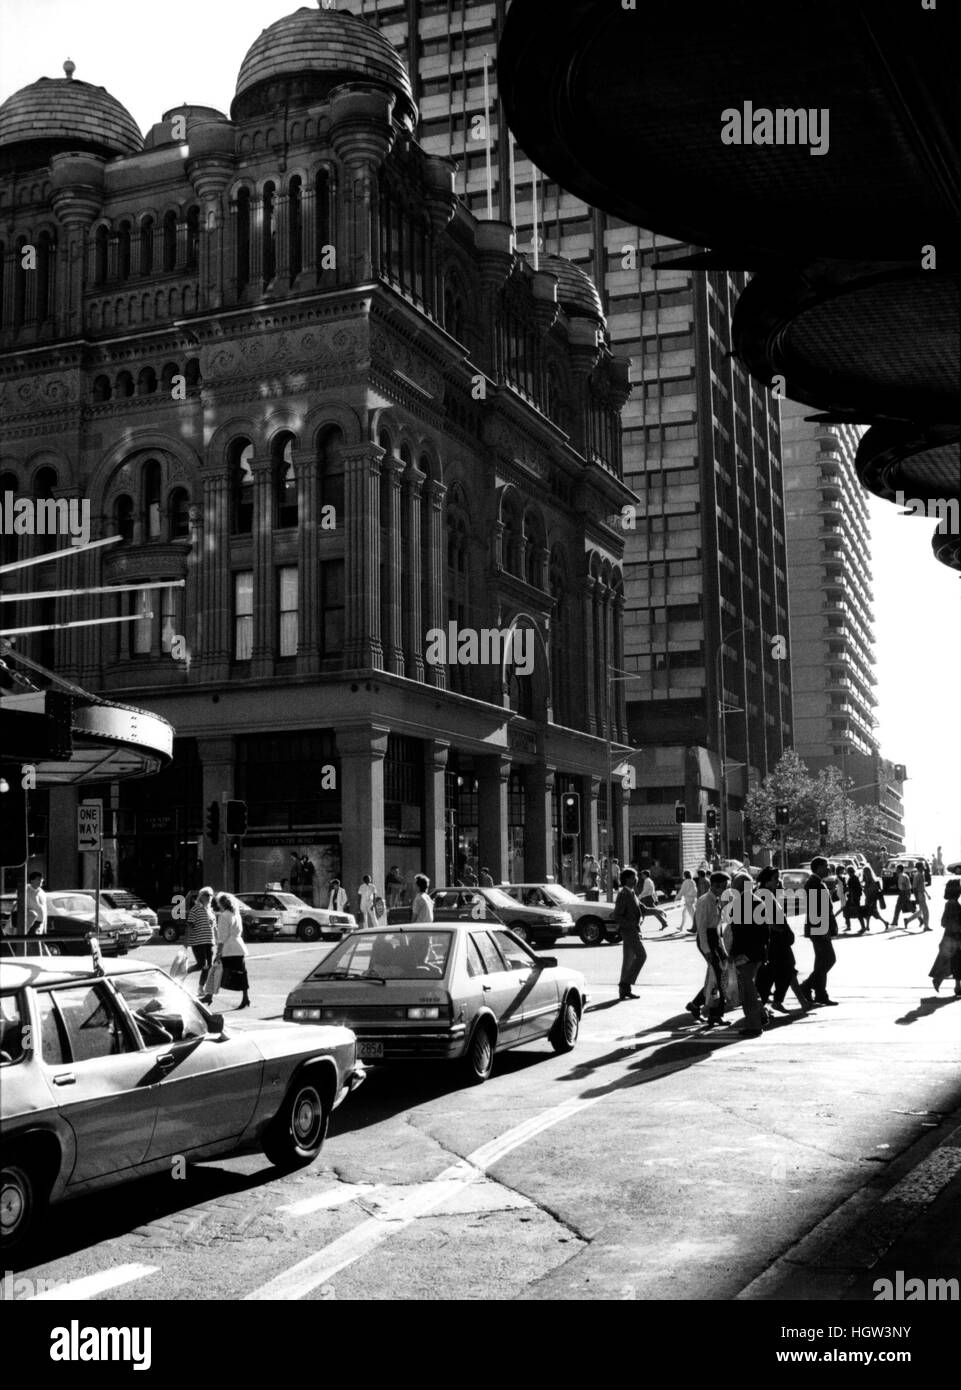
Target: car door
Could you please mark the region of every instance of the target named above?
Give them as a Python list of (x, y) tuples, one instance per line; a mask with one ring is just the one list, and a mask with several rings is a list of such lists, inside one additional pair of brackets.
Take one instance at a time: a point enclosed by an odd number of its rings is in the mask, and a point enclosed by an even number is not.
[(40, 1060), (45, 1078), (63, 1117), (76, 1135), (76, 1156), (68, 1187), (131, 1168), (145, 1161), (152, 1140), (159, 1101), (156, 1073), (106, 982), (86, 980), (39, 991), (36, 999), (40, 1030)]
[(553, 971), (544, 968), (542, 962), (525, 946), (503, 929), (493, 929), (491, 934), (511, 973), (516, 986), (520, 986), (516, 1000), (521, 1012), (520, 1037), (525, 1040), (546, 1036), (556, 1019), (558, 1011), (558, 990)]
[(201, 1146), (221, 1142), (239, 1136), (252, 1117), (260, 1093), (264, 1063), (258, 1047), (243, 1034), (227, 1036), (209, 1033), (206, 1018), (191, 995), (160, 971), (146, 970), (115, 976), (111, 979), (142, 1039), (152, 1075), (159, 1085), (157, 1121), (147, 1156), (148, 1160), (184, 1153)]
[(498, 1021), (499, 1042), (503, 1045), (512, 1045), (521, 1040), (523, 1019), (523, 996), (524, 985), (517, 972), (512, 971), (498, 949), (490, 932), (478, 928), (469, 932), (468, 947), (469, 959), (473, 958), (470, 953), (472, 945), (482, 961), (484, 973), (476, 977), (475, 981), (480, 987), (482, 1001), (491, 1009)]

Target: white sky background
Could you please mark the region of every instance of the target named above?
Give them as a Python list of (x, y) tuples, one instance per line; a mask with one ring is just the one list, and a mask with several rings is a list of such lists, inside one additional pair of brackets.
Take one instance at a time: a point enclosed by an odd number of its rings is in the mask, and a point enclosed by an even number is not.
[[(241, 60), (262, 29), (299, 7), (295, 0), (171, 0), (147, 9), (124, 0), (0, 0), (0, 100), (43, 76), (62, 78), (62, 63), (69, 57), (77, 64), (76, 78), (105, 87), (128, 108), (145, 134), (167, 109), (186, 103), (212, 106), (228, 113)], [(880, 736), (884, 756), (906, 764), (910, 779), (905, 788), (907, 846), (929, 854), (940, 843), (947, 859), (961, 856), (961, 578), (934, 560), (929, 544), (935, 521), (901, 516), (893, 506), (871, 499)]]

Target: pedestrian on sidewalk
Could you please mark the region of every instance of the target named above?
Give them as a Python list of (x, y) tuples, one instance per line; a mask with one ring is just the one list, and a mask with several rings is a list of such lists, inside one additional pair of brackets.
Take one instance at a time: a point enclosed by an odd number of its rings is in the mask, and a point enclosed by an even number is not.
[(692, 934), (696, 929), (694, 925), (694, 911), (698, 896), (698, 891), (690, 871), (684, 870), (682, 879), (675, 896), (675, 902), (682, 902), (682, 910), (681, 929), (684, 930), (686, 922), (690, 919), (690, 926), (685, 929)]
[(229, 893), (221, 893), (218, 899), (217, 930), (218, 954), (223, 970), (220, 987), (224, 990), (242, 992), (242, 998), (238, 1008), (242, 1009), (250, 1006), (248, 978), (246, 964), (248, 949), (243, 937), (243, 925), (239, 900)]
[(846, 923), (845, 932), (850, 932), (852, 919), (856, 918), (860, 924), (859, 935), (867, 930), (864, 914), (862, 908), (862, 898), (863, 890), (861, 881), (853, 865), (848, 868), (846, 877), (844, 881), (844, 905), (843, 912)]
[(347, 912), (348, 896), (339, 879), (335, 878), (330, 881), (329, 889), (328, 910), (343, 913)]
[(404, 881), (397, 865), (391, 865), (385, 880), (385, 886), (387, 894), (387, 906), (391, 908), (400, 907), (401, 899)]
[(830, 892), (825, 881), (828, 874), (828, 862), (822, 855), (811, 860), (811, 873), (804, 886), (805, 900), (805, 919), (804, 935), (811, 940), (814, 953), (814, 966), (810, 975), (800, 988), (807, 1002), (827, 1006), (834, 1006), (836, 1002), (829, 997), (827, 991), (827, 976), (837, 960), (832, 939), (838, 935), (838, 927)]
[(936, 959), (930, 973), (936, 994), (944, 979), (953, 976), (955, 983), (954, 996), (961, 996), (961, 900), (961, 879), (949, 879), (945, 885), (944, 894), (945, 904), (941, 922), (944, 932)]
[(698, 868), (695, 879), (695, 883), (698, 899), (706, 894), (710, 889), (710, 881), (706, 867), (702, 865)]
[(216, 923), (211, 904), (214, 898), (214, 890), (206, 885), (199, 890), (196, 901), (187, 918), (186, 945), (193, 952), (195, 963), (188, 973), (199, 970), (198, 997), (201, 1003), (210, 1004), (213, 996), (206, 993), (206, 987), (210, 968), (213, 962), (216, 939)]
[(764, 903), (755, 895), (753, 880), (748, 873), (737, 873), (732, 882), (733, 896), (730, 906), (731, 940), (731, 956), (736, 972), (739, 997), (744, 1014), (744, 1024), (737, 1029), (741, 1036), (759, 1036), (769, 1021), (756, 986), (756, 978), (759, 968), (767, 961), (770, 933)]
[(495, 887), (493, 878), (488, 867), (482, 867), (480, 871), (479, 880), (479, 887), (490, 888)]
[(414, 883), (416, 891), (411, 908), (411, 922), (433, 922), (433, 900), (427, 895), (430, 884), (429, 878), (423, 874), (417, 874), (414, 879)]
[(799, 985), (793, 946), (795, 938), (782, 903), (776, 896), (781, 884), (778, 869), (769, 865), (761, 870), (757, 883), (757, 896), (761, 901), (770, 931), (767, 960), (759, 967), (756, 979), (756, 985), (761, 1002), (780, 1012), (787, 1013), (784, 1001), (789, 987), (806, 1013), (810, 1007)]
[(905, 927), (907, 922), (917, 919), (921, 920), (923, 931), (932, 931), (930, 925), (926, 882), (923, 861), (916, 861), (912, 881), (912, 887), (917, 909), (909, 917), (905, 917)]
[(695, 1019), (701, 1021), (703, 1009), (704, 1020), (711, 1026), (722, 1022), (725, 1006), (723, 987), (724, 974), (727, 958), (721, 939), (721, 898), (730, 884), (729, 874), (717, 870), (710, 876), (708, 892), (698, 899), (695, 910), (696, 945), (706, 964), (704, 986), (686, 1007)]
[(646, 960), (646, 951), (640, 936), (640, 925), (642, 911), (636, 892), (637, 877), (633, 869), (624, 869), (620, 876), (620, 885), (611, 920), (619, 927), (623, 947), (622, 966), (619, 983), (619, 1000), (640, 998), (632, 989)]
[(863, 898), (864, 906), (863, 919), (865, 924), (863, 930), (869, 931), (871, 918), (877, 918), (886, 928), (889, 922), (881, 916), (881, 909), (886, 907), (882, 886), (870, 865), (866, 865), (863, 871)]
[(903, 865), (898, 871), (897, 878), (897, 900), (890, 926), (896, 927), (902, 912), (907, 914), (912, 906), (911, 895), (911, 882)]
[(650, 915), (656, 917), (660, 924), (660, 930), (667, 929), (669, 924), (664, 914), (657, 906), (657, 897), (654, 882), (649, 873), (645, 873), (638, 896), (642, 913), (646, 916)]
[(382, 900), (378, 890), (374, 887), (370, 874), (365, 874), (358, 889), (358, 899), (360, 920), (360, 925), (365, 928), (375, 928), (379, 925), (376, 910), (376, 902)]

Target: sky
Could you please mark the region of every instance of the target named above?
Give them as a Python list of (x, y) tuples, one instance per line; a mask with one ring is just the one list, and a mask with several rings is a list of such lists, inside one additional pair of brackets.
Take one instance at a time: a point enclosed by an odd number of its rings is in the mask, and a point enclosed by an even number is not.
[[(906, 847), (929, 855), (940, 843), (948, 860), (961, 856), (961, 578), (934, 559), (929, 544), (935, 521), (900, 514), (896, 507), (871, 498), (872, 562), (874, 576), (880, 745), (884, 756), (906, 765), (909, 779), (905, 787)], [(60, 77), (67, 57), (76, 64), (76, 78), (105, 87), (129, 110), (145, 133), (168, 109), (186, 103), (209, 105), (228, 113), (241, 60), (262, 29), (298, 8), (296, 0), (170, 0), (148, 12), (124, 0), (0, 0), (0, 101), (41, 76)], [(339, 7), (360, 10), (360, 0)]]

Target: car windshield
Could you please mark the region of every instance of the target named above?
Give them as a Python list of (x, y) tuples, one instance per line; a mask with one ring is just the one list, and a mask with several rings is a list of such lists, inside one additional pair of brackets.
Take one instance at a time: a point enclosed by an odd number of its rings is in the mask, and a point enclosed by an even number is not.
[(139, 908), (146, 906), (142, 901), (127, 891), (109, 890), (101, 890), (101, 899), (111, 907), (118, 909)]
[(192, 997), (175, 982), (158, 970), (136, 974), (111, 976), (111, 983), (128, 1005), (146, 1048), (203, 1037), (208, 1032), (207, 1023)]
[(79, 894), (59, 894), (55, 896), (49, 894), (47, 899), (48, 913), (81, 916), (95, 916), (96, 905), (93, 897)]
[(482, 894), (490, 904), (496, 908), (505, 908), (512, 911), (516, 906), (515, 902), (504, 892), (497, 888), (492, 889), (485, 889)]
[(402, 931), (394, 932), (375, 931), (353, 933), (329, 954), (307, 978), (316, 980), (325, 979), (435, 980), (444, 977), (451, 949), (452, 933), (448, 931)]
[(272, 895), (274, 899), (286, 909), (291, 909), (300, 908), (308, 906), (304, 901), (295, 895), (281, 892)]

